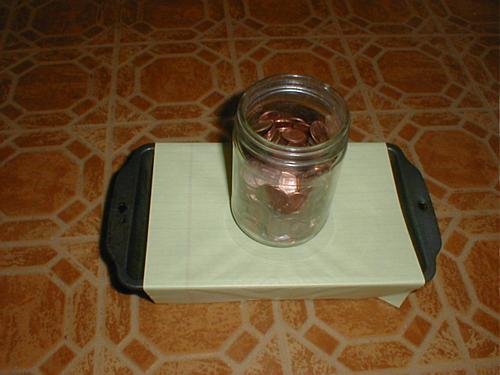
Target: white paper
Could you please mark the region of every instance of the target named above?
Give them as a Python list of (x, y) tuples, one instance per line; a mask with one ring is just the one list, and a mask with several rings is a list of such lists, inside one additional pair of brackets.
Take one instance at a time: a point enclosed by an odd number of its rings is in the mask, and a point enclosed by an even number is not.
[(397, 196), (386, 145), (382, 143), (351, 143), (344, 160), (333, 203), (330, 218), (320, 233), (306, 244), (290, 248), (273, 248), (258, 243), (246, 236), (235, 224), (231, 214), (227, 172), (223, 149), (229, 145), (202, 143), (163, 143), (155, 146), (151, 202), (144, 282), (144, 290), (156, 302), (210, 302), (260, 298), (273, 299), (358, 298), (398, 295), (384, 300), (399, 306), (410, 291), (424, 285), (424, 279), (406, 227)]

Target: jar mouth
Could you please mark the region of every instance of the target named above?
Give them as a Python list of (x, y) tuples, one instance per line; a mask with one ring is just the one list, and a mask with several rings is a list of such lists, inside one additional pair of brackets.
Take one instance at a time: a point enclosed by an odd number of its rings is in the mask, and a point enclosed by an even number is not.
[[(279, 158), (283, 157), (301, 159), (314, 158), (317, 162), (327, 150), (342, 148), (347, 143), (348, 133), (351, 121), (350, 113), (344, 99), (329, 85), (315, 78), (303, 75), (293, 74), (280, 74), (270, 76), (258, 81), (248, 88), (240, 99), (237, 110), (237, 122), (242, 125), (239, 129), (245, 134), (245, 138), (255, 146), (266, 151)], [(256, 101), (264, 98), (271, 97), (279, 93), (291, 93), (306, 96), (323, 104), (325, 108), (332, 108), (332, 115), (337, 117), (340, 128), (331, 138), (324, 142), (314, 145), (300, 147), (277, 144), (266, 139), (253, 130), (247, 116), (250, 110), (256, 105)]]

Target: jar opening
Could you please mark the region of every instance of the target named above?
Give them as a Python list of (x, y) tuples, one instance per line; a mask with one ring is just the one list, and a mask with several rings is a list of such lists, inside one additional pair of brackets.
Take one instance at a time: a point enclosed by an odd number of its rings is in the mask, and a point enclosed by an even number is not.
[[(269, 158), (277, 158), (279, 163), (283, 163), (283, 159), (287, 160), (287, 164), (307, 164), (308, 160), (318, 161), (332, 159), (339, 151), (344, 149), (347, 142), (350, 119), (350, 114), (343, 98), (330, 86), (315, 78), (299, 75), (282, 74), (268, 77), (257, 82), (246, 91), (240, 100), (237, 112), (237, 124), (235, 130), (235, 136), (255, 154), (264, 154)], [(295, 118), (300, 118), (311, 123), (317, 120), (322, 120), (330, 127), (331, 135), (327, 140), (320, 142), (299, 147), (292, 144), (278, 144), (257, 133), (253, 127), (258, 115), (267, 111), (277, 111)]]

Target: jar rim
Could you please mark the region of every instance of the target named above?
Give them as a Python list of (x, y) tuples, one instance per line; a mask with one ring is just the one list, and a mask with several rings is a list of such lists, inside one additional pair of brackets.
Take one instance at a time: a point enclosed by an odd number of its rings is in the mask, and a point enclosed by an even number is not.
[[(279, 156), (304, 157), (320, 154), (324, 151), (346, 143), (351, 120), (350, 112), (344, 99), (341, 95), (328, 84), (316, 78), (310, 76), (295, 74), (276, 74), (264, 78), (254, 83), (244, 92), (239, 101), (236, 114), (238, 123), (241, 124), (242, 131), (259, 147), (276, 154)], [(252, 129), (246, 117), (246, 113), (259, 91), (266, 91), (270, 94), (277, 92), (284, 92), (288, 88), (294, 88), (307, 95), (315, 96), (311, 90), (304, 89), (307, 85), (315, 89), (328, 96), (331, 101), (337, 103), (344, 115), (344, 121), (339, 120), (341, 130), (327, 141), (311, 146), (297, 147), (277, 144), (272, 142), (261, 136)]]

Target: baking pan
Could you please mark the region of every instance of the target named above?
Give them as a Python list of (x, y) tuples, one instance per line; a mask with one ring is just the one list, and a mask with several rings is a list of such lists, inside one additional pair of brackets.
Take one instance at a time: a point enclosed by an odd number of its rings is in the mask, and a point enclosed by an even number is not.
[[(117, 281), (127, 290), (143, 295), (143, 282), (146, 253), (150, 201), (155, 145), (146, 144), (133, 151), (121, 169), (116, 173), (111, 182), (105, 214), (103, 239), (105, 248), (114, 269)], [(398, 196), (405, 220), (425, 281), (429, 282), (434, 276), (436, 271), (436, 259), (441, 247), (441, 239), (439, 229), (431, 200), (423, 178), (418, 169), (409, 162), (400, 148), (393, 144), (386, 143)]]

